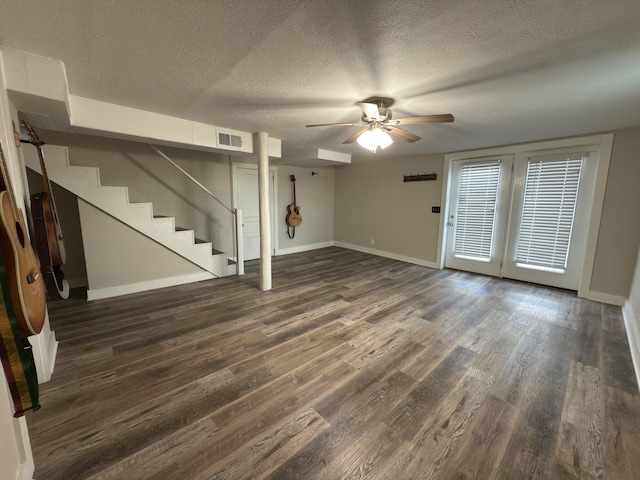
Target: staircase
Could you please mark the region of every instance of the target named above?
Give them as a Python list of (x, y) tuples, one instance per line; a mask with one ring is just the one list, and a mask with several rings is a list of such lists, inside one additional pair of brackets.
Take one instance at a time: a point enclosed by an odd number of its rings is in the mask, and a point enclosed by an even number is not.
[[(46, 160), (47, 173), (50, 180), (73, 193), (80, 198), (176, 253), (214, 276), (227, 276), (227, 258), (225, 254), (213, 250), (211, 243), (197, 240), (192, 230), (176, 228), (174, 217), (153, 216), (152, 203), (129, 203), (127, 187), (100, 185), (100, 173), (98, 168), (69, 165), (68, 148), (59, 146), (47, 145), (42, 147)], [(38, 173), (42, 173), (36, 149), (23, 149), (26, 166)]]

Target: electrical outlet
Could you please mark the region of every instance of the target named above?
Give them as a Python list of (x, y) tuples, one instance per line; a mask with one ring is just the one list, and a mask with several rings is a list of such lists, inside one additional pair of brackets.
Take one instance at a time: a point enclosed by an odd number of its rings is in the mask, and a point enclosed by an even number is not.
[(375, 239), (372, 238), (370, 241), (371, 246), (372, 245), (375, 245)]

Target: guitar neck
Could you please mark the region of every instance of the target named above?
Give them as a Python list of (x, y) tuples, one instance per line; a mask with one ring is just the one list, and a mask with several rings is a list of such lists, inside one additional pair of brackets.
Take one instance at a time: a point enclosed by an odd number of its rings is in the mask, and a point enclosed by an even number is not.
[(43, 179), (45, 193), (48, 197), (54, 210), (55, 210), (55, 203), (53, 197), (51, 185), (46, 168), (42, 147), (45, 143), (41, 141), (34, 129), (26, 121), (22, 121), (21, 124), (26, 131), (30, 139), (30, 143), (35, 146), (38, 152), (39, 160), (41, 167), (41, 171)]
[(51, 185), (46, 168), (44, 157), (41, 146), (36, 144), (37, 152), (38, 150), (39, 159), (41, 167), (41, 171), (43, 179), (44, 187), (45, 191), (51, 199), (53, 197), (51, 193)]

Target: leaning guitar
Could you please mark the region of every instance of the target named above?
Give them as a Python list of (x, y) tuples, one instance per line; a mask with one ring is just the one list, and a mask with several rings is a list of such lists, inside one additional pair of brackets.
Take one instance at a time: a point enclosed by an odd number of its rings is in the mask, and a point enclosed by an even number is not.
[(295, 227), (300, 225), (302, 222), (302, 218), (300, 212), (300, 207), (296, 203), (296, 193), (295, 184), (296, 180), (295, 175), (289, 175), (290, 179), (293, 185), (293, 203), (287, 206), (287, 212), (286, 220), (287, 226), (287, 233), (289, 238), (293, 239), (295, 235)]
[(62, 231), (60, 224), (49, 178), (47, 172), (43, 153), (41, 148), (44, 144), (30, 125), (22, 120), (21, 125), (27, 133), (30, 139), (30, 143), (34, 145), (38, 152), (45, 191), (31, 195), (31, 209), (35, 247), (40, 262), (40, 266), (46, 287), (49, 294), (52, 298), (65, 299), (69, 297), (69, 286), (60, 267), (65, 263), (66, 257)]
[(39, 333), (42, 329), (45, 321), (46, 311), (46, 302), (44, 285), (35, 254), (29, 239), (22, 211), (18, 208), (1, 144), (0, 145), (0, 162), (2, 169), (2, 175), (0, 189), (0, 218), (1, 222), (0, 235), (0, 247), (9, 283), (9, 288), (13, 309), (19, 326), (20, 332), (24, 337)]

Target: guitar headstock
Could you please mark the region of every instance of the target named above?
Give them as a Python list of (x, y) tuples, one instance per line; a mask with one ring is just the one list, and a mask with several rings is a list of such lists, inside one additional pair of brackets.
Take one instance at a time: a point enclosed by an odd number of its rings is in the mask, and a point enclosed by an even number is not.
[(22, 129), (23, 127), (30, 139), (30, 143), (31, 143), (37, 147), (41, 146), (46, 144), (44, 142), (40, 140), (37, 134), (34, 130), (26, 121), (22, 120), (21, 123)]
[(289, 175), (291, 181), (294, 182), (296, 181), (295, 175)]

